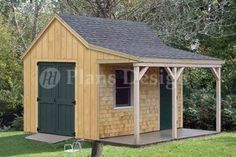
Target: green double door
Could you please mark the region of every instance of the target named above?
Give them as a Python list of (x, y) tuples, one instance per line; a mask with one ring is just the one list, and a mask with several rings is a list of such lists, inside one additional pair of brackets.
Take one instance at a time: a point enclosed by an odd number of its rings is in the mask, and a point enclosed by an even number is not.
[(74, 134), (74, 124), (75, 92), (75, 83), (74, 74), (75, 64), (71, 63), (50, 63), (42, 62), (38, 64), (38, 99), (37, 97), (38, 105), (38, 132), (45, 133), (62, 135), (73, 136)]
[(172, 87), (171, 82), (172, 84), (172, 82), (165, 69), (163, 68), (161, 68), (160, 71), (160, 77), (161, 81), (160, 86), (160, 129), (162, 130), (167, 129), (171, 129), (172, 127), (172, 89), (171, 91)]

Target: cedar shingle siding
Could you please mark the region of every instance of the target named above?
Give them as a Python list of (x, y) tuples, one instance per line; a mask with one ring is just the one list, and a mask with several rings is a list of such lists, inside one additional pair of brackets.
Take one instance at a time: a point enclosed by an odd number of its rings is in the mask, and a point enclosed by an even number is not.
[[(99, 120), (98, 124), (99, 128), (99, 137), (102, 138), (115, 136), (119, 136), (133, 134), (134, 128), (133, 122), (134, 122), (133, 108), (119, 109), (114, 109), (114, 85), (108, 83), (107, 79), (108, 79), (109, 75), (113, 74), (113, 67), (104, 65), (100, 67), (100, 74), (107, 76), (105, 81), (104, 78), (100, 81), (99, 92)], [(159, 94), (160, 96), (159, 73), (159, 68), (150, 68), (145, 75), (150, 79), (150, 75), (156, 74), (158, 82), (156, 84), (150, 83), (146, 84), (146, 82), (150, 82), (150, 80), (145, 80), (145, 82), (140, 84), (140, 104), (141, 108), (140, 113), (140, 125), (141, 133), (155, 131), (160, 129), (160, 119), (159, 115), (160, 107), (160, 101)], [(182, 77), (178, 84), (179, 88), (178, 93), (178, 127), (182, 129), (182, 111), (183, 107), (182, 100), (183, 95), (182, 94)], [(141, 78), (144, 79), (145, 77)]]

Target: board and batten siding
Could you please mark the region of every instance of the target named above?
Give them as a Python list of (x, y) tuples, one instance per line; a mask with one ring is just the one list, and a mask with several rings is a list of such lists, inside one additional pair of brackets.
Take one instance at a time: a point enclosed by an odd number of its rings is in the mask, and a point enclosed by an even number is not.
[(93, 50), (89, 49), (85, 46), (80, 41), (72, 32), (59, 21), (55, 18), (48, 27), (35, 43), (24, 58), (23, 62), (24, 68), (24, 132), (37, 132), (38, 114), (38, 106), (37, 102), (38, 92), (38, 73), (37, 62), (73, 62), (76, 64), (75, 71), (76, 78), (75, 79), (75, 98), (76, 102), (75, 113), (75, 127), (76, 137), (80, 138), (89, 139), (99, 139), (98, 121), (99, 117), (98, 112), (98, 85), (95, 80), (97, 75), (99, 71), (99, 67), (97, 61), (99, 59), (106, 59), (104, 60), (114, 59), (126, 61), (133, 61), (126, 58), (115, 55)]

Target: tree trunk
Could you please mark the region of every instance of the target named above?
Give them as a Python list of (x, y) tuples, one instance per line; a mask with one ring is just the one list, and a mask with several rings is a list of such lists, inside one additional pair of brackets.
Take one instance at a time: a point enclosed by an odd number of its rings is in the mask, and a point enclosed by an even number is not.
[(13, 23), (15, 27), (20, 39), (22, 43), (22, 45), (21, 45), (24, 51), (25, 50), (27, 49), (26, 43), (23, 37), (23, 34), (20, 29), (18, 23), (16, 16), (15, 6), (14, 3), (11, 4), (12, 6), (13, 18), (12, 16)]
[(95, 141), (92, 143), (92, 150), (91, 157), (100, 157), (102, 153), (103, 148), (103, 144), (101, 142)]
[(34, 3), (34, 15), (33, 19), (32, 34), (32, 41), (35, 39), (37, 32), (38, 18), (40, 9), (41, 9), (42, 2), (40, 0), (40, 2), (37, 0), (35, 0)]

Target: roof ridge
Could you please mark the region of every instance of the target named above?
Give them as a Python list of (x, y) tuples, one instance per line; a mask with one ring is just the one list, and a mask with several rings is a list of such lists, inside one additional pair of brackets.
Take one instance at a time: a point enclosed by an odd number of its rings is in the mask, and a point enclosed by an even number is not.
[(152, 29), (149, 25), (143, 22), (136, 22), (124, 20), (108, 19), (104, 18), (92, 17), (77, 15), (62, 15), (61, 13), (60, 17), (73, 29), (85, 39), (88, 43), (115, 51), (120, 52), (139, 57), (163, 58), (174, 59), (182, 59), (205, 60), (219, 60), (219, 59), (212, 57), (194, 53), (171, 47), (165, 44)]
[(91, 16), (77, 15), (63, 14), (57, 14), (58, 16), (63, 17), (67, 16), (68, 17), (79, 17), (89, 19), (97, 19), (106, 21), (119, 22), (120, 22), (135, 23), (145, 25), (148, 27), (150, 26), (144, 22), (139, 21), (135, 21), (124, 19), (115, 19), (107, 18), (99, 17)]

